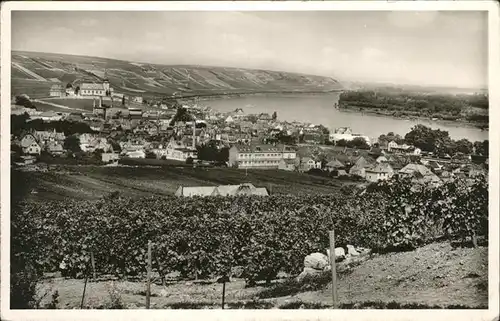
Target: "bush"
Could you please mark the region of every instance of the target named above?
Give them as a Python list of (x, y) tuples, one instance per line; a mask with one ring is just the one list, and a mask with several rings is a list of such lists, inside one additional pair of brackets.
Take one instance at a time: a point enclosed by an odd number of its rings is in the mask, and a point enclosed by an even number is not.
[[(43, 259), (43, 252), (41, 249), (41, 245), (38, 241), (38, 232), (39, 230), (36, 226), (37, 222), (23, 213), (21, 214), (19, 209), (16, 205), (16, 198), (20, 195), (14, 195), (13, 200), (11, 230), (12, 235), (11, 246), (11, 259), (10, 274), (11, 286), (10, 290), (11, 300), (11, 309), (31, 309), (36, 308), (39, 302), (37, 302), (37, 285), (42, 276), (43, 268), (41, 262)], [(23, 194), (22, 187), (13, 188), (13, 193), (19, 192)], [(30, 209), (26, 209), (29, 214)]]
[(36, 108), (34, 104), (32, 103), (30, 99), (25, 96), (16, 96), (15, 99), (15, 103), (16, 105), (23, 106), (27, 108), (34, 109), (36, 110)]
[(11, 262), (11, 274), (10, 278), (11, 282), (10, 296), (10, 300), (11, 309), (33, 309), (37, 307), (37, 285), (41, 278), (41, 274), (32, 266), (28, 264), (19, 265), (19, 262)]

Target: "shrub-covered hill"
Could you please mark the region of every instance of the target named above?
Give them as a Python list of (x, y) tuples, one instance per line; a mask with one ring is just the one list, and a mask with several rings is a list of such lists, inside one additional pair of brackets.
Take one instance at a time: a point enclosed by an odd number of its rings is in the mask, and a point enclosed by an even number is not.
[(112, 86), (116, 91), (146, 96), (159, 95), (171, 95), (177, 92), (181, 96), (239, 94), (260, 93), (303, 92), (327, 92), (341, 89), (340, 83), (333, 78), (276, 71), (203, 66), (160, 65), (156, 64), (139, 63), (105, 58), (46, 53), (12, 51), (12, 95), (25, 94), (40, 98), (48, 95), (49, 89), (54, 82), (60, 81), (64, 84), (80, 81), (100, 81), (106, 72)]

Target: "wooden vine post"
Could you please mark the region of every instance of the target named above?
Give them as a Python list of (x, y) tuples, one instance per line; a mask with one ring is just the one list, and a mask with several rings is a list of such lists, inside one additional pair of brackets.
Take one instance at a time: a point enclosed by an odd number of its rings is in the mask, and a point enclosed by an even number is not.
[(337, 283), (336, 267), (335, 260), (335, 235), (334, 230), (329, 231), (330, 251), (330, 261), (332, 277), (332, 291), (333, 307), (335, 310), (338, 306), (338, 302)]
[(85, 274), (85, 278), (83, 291), (82, 296), (81, 302), (80, 309), (83, 309), (85, 297), (87, 284), (88, 280), (89, 268), (88, 262), (86, 265)]
[(225, 291), (226, 283), (229, 282), (230, 282), (230, 278), (226, 275), (224, 275), (217, 280), (218, 283), (222, 283), (222, 301), (221, 305), (222, 309), (224, 309), (225, 301)]
[(151, 241), (148, 241), (147, 263), (147, 280), (146, 299), (146, 309), (150, 309), (151, 288), (151, 284), (152, 264), (152, 246)]
[(93, 281), (96, 282), (97, 280), (95, 265), (95, 260), (93, 250), (91, 253), (91, 262), (93, 274)]

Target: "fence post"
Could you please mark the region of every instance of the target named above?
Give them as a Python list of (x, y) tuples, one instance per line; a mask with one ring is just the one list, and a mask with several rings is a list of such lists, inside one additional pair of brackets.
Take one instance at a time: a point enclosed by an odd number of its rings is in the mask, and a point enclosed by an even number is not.
[(329, 231), (330, 251), (330, 261), (332, 277), (332, 291), (333, 307), (335, 310), (338, 306), (337, 285), (336, 267), (335, 260), (335, 235), (334, 230)]
[(228, 275), (226, 274), (223, 275), (223, 276), (217, 279), (217, 283), (222, 283), (222, 309), (224, 309), (225, 301), (225, 292), (226, 282), (230, 282), (230, 279)]
[(151, 279), (152, 261), (151, 256), (152, 258), (152, 252), (151, 248), (152, 246), (151, 241), (148, 241), (148, 245), (147, 270), (147, 280), (146, 299), (146, 309), (150, 308), (151, 285)]
[(96, 282), (97, 280), (95, 266), (95, 261), (93, 252), (91, 252), (91, 262), (93, 273), (93, 281)]
[(81, 308), (79, 309), (83, 309), (84, 302), (86, 290), (88, 279), (88, 271), (89, 273), (88, 262), (85, 271), (85, 280), (83, 292), (81, 302)]
[(222, 309), (224, 309), (225, 299), (225, 289), (226, 283), (224, 279), (223, 281), (223, 285), (222, 300)]

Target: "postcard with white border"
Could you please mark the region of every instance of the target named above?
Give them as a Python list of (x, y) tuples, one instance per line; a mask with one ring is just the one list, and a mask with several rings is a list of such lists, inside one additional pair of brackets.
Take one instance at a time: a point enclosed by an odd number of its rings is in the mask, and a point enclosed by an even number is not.
[(3, 320), (169, 319), (174, 320), (350, 320), (499, 320), (498, 218), (499, 214), (499, 93), (492, 90), (499, 87), (499, 5), (493, 1), (382, 1), (84, 2), (72, 1), (34, 2), (13, 1), (1, 4), (1, 316)]

